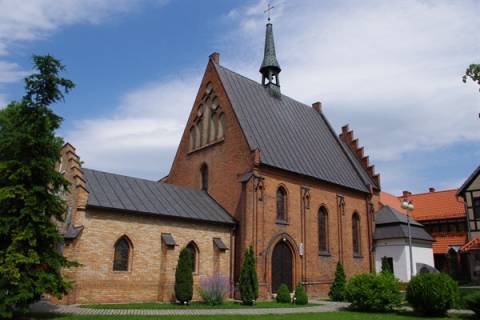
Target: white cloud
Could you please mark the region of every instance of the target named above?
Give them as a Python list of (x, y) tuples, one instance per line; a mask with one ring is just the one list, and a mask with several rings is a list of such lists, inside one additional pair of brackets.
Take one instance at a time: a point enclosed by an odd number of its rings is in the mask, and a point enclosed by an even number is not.
[[(9, 48), (19, 43), (37, 40), (47, 37), (60, 28), (76, 24), (98, 24), (114, 16), (132, 11), (149, 0), (22, 0), (0, 0), (0, 57), (4, 57), (0, 62), (0, 84), (14, 82), (25, 76), (28, 72), (15, 63), (6, 61), (14, 52)], [(159, 5), (165, 4), (167, 0), (150, 0)]]
[[(379, 1), (359, 2), (350, 1), (330, 3), (322, 2), (281, 2), (275, 6), (279, 9), (274, 20), (274, 27), (278, 58), (284, 70), (281, 75), (283, 92), (308, 103), (318, 100), (324, 102), (326, 114), (338, 125), (349, 122), (375, 159), (384, 160), (398, 159), (402, 153), (425, 148), (433, 148), (465, 139), (480, 140), (477, 116), (480, 96), (473, 86), (461, 83), (461, 77), (467, 65), (480, 59), (480, 21), (476, 18), (480, 8), (480, 3), (473, 1), (422, 1), (407, 0), (391, 2)], [(258, 55), (263, 44), (259, 35), (263, 35), (264, 26), (261, 19), (261, 8), (265, 1), (260, 1), (251, 7), (237, 12), (244, 12), (243, 16), (235, 17), (242, 28), (235, 36), (250, 44), (252, 55)], [(256, 72), (258, 67), (239, 62), (237, 56), (233, 64), (258, 79)]]
[(176, 80), (151, 83), (125, 94), (112, 112), (112, 117), (79, 121), (72, 130), (67, 130), (66, 140), (74, 144), (87, 167), (149, 178), (158, 178), (167, 173), (185, 126), (189, 111), (193, 103), (200, 80), (200, 76), (187, 80)]

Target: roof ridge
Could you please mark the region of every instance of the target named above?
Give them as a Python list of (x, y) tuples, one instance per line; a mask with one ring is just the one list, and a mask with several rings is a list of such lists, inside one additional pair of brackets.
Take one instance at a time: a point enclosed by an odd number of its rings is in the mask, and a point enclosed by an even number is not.
[[(459, 189), (453, 188), (451, 189), (442, 190), (431, 192), (429, 191), (411, 194), (410, 197), (413, 196), (425, 195), (430, 194), (435, 194), (447, 192), (457, 191)], [(394, 196), (398, 198), (403, 198), (403, 195), (399, 195), (401, 196)]]
[[(263, 85), (259, 82), (258, 82), (239, 73), (220, 64), (214, 63), (214, 65), (222, 68), (228, 71), (249, 81), (254, 83), (259, 86), (263, 88)], [(305, 103), (295, 99), (289, 96), (282, 93), (280, 93), (281, 96), (296, 102), (297, 103), (301, 104), (303, 106), (308, 109), (313, 109), (312, 107)]]

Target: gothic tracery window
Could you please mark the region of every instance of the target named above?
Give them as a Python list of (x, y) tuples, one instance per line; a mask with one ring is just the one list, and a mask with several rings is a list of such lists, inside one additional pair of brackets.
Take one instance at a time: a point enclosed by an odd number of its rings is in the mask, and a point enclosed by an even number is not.
[(189, 151), (193, 151), (210, 144), (223, 140), (224, 136), (224, 114), (221, 107), (220, 108), (218, 100), (213, 91), (213, 87), (211, 83), (208, 82), (206, 91), (201, 103), (197, 110), (192, 126), (190, 127), (189, 140)]
[(113, 270), (116, 271), (128, 271), (129, 265), (130, 254), (131, 248), (130, 243), (127, 237), (126, 236), (122, 236), (122, 237), (118, 239), (114, 246), (114, 253)]

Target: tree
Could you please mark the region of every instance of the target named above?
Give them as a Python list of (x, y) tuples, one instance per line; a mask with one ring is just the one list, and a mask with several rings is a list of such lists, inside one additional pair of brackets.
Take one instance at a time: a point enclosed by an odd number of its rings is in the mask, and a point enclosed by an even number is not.
[(64, 100), (64, 94), (75, 87), (72, 81), (59, 77), (59, 73), (65, 68), (60, 62), (48, 54), (47, 56), (33, 56), (34, 68), (37, 71), (25, 79), (25, 95), (20, 102), (14, 101), (0, 111), (0, 317), (12, 317), (14, 309), (25, 310), (29, 304), (39, 300), (42, 294), (47, 293), (60, 298), (71, 286), (70, 282), (62, 277), (61, 269), (78, 265), (68, 260), (56, 249), (58, 244), (63, 243), (63, 238), (59, 233), (55, 221), (63, 222), (67, 204), (58, 195), (61, 190), (68, 190), (69, 183), (55, 168), (55, 162), (58, 161), (63, 140), (55, 135), (55, 130), (59, 128), (62, 119), (51, 110), (51, 104)]
[(466, 83), (468, 78), (480, 85), (480, 64), (472, 64), (466, 69), (465, 74), (462, 79), (464, 83)]
[(344, 301), (345, 299), (345, 294), (346, 278), (343, 266), (340, 262), (338, 262), (336, 268), (335, 277), (334, 281), (331, 286), (329, 293), (329, 296), (331, 300), (336, 301)]
[(250, 246), (247, 250), (245, 254), (240, 274), (239, 285), (240, 293), (243, 304), (249, 305), (253, 305), (258, 297), (258, 278), (256, 270), (256, 266), (254, 254), (252, 246)]
[(294, 299), (294, 303), (298, 305), (304, 305), (308, 304), (308, 295), (306, 294), (304, 286), (300, 283), (299, 283), (296, 288), (295, 290)]
[(180, 253), (175, 274), (175, 294), (176, 298), (179, 302), (183, 304), (187, 303), (192, 300), (193, 294), (193, 277), (192, 273), (193, 271), (192, 254), (189, 249), (183, 248)]
[(388, 258), (386, 257), (382, 257), (381, 262), (381, 273), (386, 274), (393, 274), (393, 270), (391, 270), (390, 264), (388, 262)]

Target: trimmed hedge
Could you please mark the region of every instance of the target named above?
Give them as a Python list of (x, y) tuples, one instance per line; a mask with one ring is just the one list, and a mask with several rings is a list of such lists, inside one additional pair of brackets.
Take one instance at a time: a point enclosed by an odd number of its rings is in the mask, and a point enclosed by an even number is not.
[(450, 276), (444, 273), (431, 273), (427, 274), (421, 274), (416, 276), (411, 279), (407, 288), (407, 293), (406, 298), (415, 311), (423, 315), (430, 316), (442, 316), (446, 315), (447, 311), (455, 306), (459, 296), (458, 285)]
[(391, 311), (400, 305), (402, 297), (400, 290), (400, 285), (398, 280), (390, 274), (363, 273), (355, 275), (349, 280), (346, 286), (345, 295), (347, 301), (351, 303), (351, 308), (360, 311), (367, 311), (384, 312)]
[(276, 301), (279, 303), (289, 303), (291, 302), (291, 298), (289, 290), (286, 284), (282, 283), (279, 287), (277, 292)]
[(298, 305), (304, 305), (308, 304), (308, 297), (305, 291), (304, 287), (300, 282), (295, 289), (294, 299), (294, 303)]
[(186, 304), (192, 299), (193, 293), (193, 282), (192, 267), (193, 269), (192, 260), (192, 254), (187, 248), (183, 248), (180, 252), (179, 258), (175, 274), (175, 284), (174, 288), (175, 294), (176, 299), (182, 304)]

